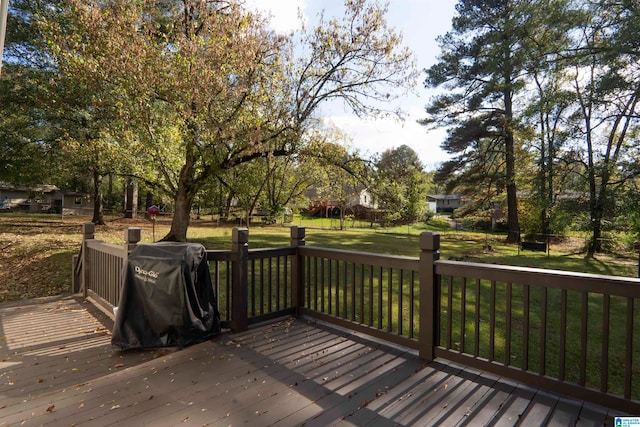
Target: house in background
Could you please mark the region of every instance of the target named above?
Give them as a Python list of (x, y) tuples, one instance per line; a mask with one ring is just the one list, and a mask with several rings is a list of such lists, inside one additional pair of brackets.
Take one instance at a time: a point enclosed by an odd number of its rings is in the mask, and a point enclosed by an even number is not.
[[(366, 187), (360, 185), (353, 187), (345, 184), (343, 198), (336, 195), (322, 195), (316, 187), (310, 187), (305, 193), (309, 201), (309, 206), (307, 210), (307, 215), (328, 218), (339, 218), (341, 214), (348, 215), (354, 215), (356, 218), (367, 219), (371, 211), (377, 209), (377, 205)], [(344, 208), (344, 212), (340, 211)]]
[(29, 186), (20, 186), (5, 182), (0, 182), (0, 211), (12, 211), (34, 213), (54, 213), (66, 215), (91, 215), (93, 211), (93, 205), (91, 197), (88, 193), (77, 192), (62, 190), (56, 186), (47, 184), (41, 184)]
[(89, 193), (62, 190), (58, 190), (52, 193), (52, 212), (64, 215), (93, 215), (93, 199)]
[(457, 194), (453, 195), (427, 195), (427, 201), (429, 209), (433, 212), (438, 213), (453, 213), (455, 209), (456, 209), (465, 205), (466, 201), (461, 194)]

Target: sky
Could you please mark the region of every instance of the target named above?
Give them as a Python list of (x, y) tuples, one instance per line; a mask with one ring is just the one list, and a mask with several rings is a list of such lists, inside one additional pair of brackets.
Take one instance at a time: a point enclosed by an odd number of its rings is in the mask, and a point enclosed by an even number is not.
[[(440, 51), (435, 38), (450, 30), (456, 0), (390, 0), (387, 18), (388, 25), (403, 35), (403, 44), (413, 51), (417, 67), (420, 72), (417, 85), (413, 92), (395, 101), (393, 107), (398, 106), (404, 111), (406, 118), (403, 122), (391, 119), (362, 120), (347, 112), (340, 104), (324, 105), (319, 115), (328, 123), (332, 123), (347, 135), (347, 146), (369, 156), (406, 144), (414, 150), (428, 170), (433, 170), (440, 163), (448, 159), (448, 155), (440, 149), (440, 145), (446, 134), (445, 130), (430, 130), (416, 122), (425, 116), (424, 108), (433, 93), (424, 88), (423, 83), (425, 75), (423, 70), (436, 63)], [(308, 26), (312, 26), (316, 21), (317, 13), (324, 9), (326, 17), (340, 17), (344, 12), (343, 0), (247, 0), (247, 6), (270, 13), (272, 29), (281, 32), (294, 31), (299, 28), (298, 10), (300, 10)]]

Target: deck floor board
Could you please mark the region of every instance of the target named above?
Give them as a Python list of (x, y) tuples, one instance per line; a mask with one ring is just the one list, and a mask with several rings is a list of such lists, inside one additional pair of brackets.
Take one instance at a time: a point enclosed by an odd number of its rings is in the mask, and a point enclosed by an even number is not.
[(568, 425), (591, 426), (610, 424), (615, 413), (599, 406), (559, 396), (442, 360), (427, 364), (418, 358), (414, 351), (382, 343), (357, 333), (302, 319), (286, 319), (257, 326), (246, 332), (235, 334), (224, 333), (213, 339), (180, 350), (173, 348), (120, 352), (110, 348), (110, 318), (75, 296), (0, 304), (0, 425), (97, 426), (122, 425), (227, 425), (323, 427), (329, 425), (350, 426), (469, 425)]

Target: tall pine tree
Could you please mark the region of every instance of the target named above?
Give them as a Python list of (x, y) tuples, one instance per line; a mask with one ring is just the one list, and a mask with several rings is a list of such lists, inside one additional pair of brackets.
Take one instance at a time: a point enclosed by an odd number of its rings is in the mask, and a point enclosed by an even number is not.
[[(477, 181), (490, 180), (485, 199), (491, 198), (494, 194), (506, 189), (508, 241), (517, 241), (519, 232), (518, 206), (516, 180), (516, 136), (518, 125), (513, 99), (524, 86), (525, 61), (522, 45), (527, 36), (529, 17), (518, 0), (460, 0), (456, 7), (457, 13), (452, 22), (452, 30), (439, 38), (441, 53), (438, 63), (426, 70), (425, 86), (431, 88), (441, 88), (446, 90), (432, 99), (426, 109), (428, 116), (421, 122), (426, 125), (455, 126), (442, 146), (445, 150), (454, 155), (453, 160), (444, 163), (439, 176), (456, 174), (458, 180), (465, 180), (476, 188), (488, 183)], [(476, 173), (486, 166), (488, 157), (492, 159), (493, 164), (488, 175)]]

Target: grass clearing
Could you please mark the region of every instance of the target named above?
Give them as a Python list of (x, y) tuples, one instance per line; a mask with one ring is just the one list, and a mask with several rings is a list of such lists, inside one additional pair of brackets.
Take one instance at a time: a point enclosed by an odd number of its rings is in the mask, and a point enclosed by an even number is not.
[[(79, 251), (82, 224), (91, 218), (85, 217), (63, 217), (55, 215), (21, 214), (2, 213), (0, 217), (0, 302), (70, 293), (71, 257)], [(622, 256), (600, 255), (595, 259), (587, 260), (578, 251), (581, 242), (565, 242), (551, 245), (551, 257), (543, 253), (518, 252), (517, 246), (504, 244), (504, 236), (481, 233), (463, 233), (440, 228), (435, 230), (441, 233), (441, 258), (555, 269), (635, 277), (638, 271), (636, 254), (626, 254)], [(383, 229), (365, 222), (347, 222), (347, 230), (339, 230), (340, 221), (328, 219), (306, 219), (297, 215), (291, 225), (307, 226), (307, 245), (418, 257), (418, 235), (424, 231), (433, 231), (433, 227), (421, 224)], [(165, 235), (170, 227), (170, 219), (160, 217), (153, 231), (152, 222), (144, 219), (129, 220), (120, 218), (109, 220), (106, 225), (96, 227), (96, 238), (113, 243), (122, 244), (125, 229), (130, 226), (141, 227), (141, 242), (148, 243)], [(204, 244), (208, 249), (228, 249), (231, 245), (232, 225), (220, 225), (205, 218), (193, 221), (189, 229), (188, 240)], [(289, 244), (289, 225), (267, 226), (256, 224), (250, 227), (250, 248), (285, 246)]]

